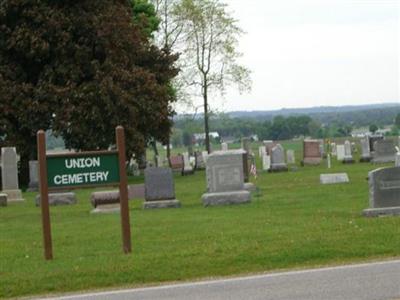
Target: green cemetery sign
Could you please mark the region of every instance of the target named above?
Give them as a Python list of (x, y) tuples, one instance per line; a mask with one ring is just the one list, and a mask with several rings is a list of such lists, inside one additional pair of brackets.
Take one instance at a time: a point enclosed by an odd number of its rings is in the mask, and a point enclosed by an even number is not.
[(120, 180), (119, 171), (119, 160), (117, 151), (108, 151), (106, 152), (88, 152), (59, 155), (47, 155), (47, 180), (49, 188), (58, 188), (82, 186), (118, 184)]

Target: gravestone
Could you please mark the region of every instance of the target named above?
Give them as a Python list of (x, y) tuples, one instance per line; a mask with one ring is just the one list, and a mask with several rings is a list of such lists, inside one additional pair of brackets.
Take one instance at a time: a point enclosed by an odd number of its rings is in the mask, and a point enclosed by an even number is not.
[(393, 140), (379, 140), (374, 143), (374, 148), (375, 150), (372, 157), (373, 157), (372, 162), (375, 163), (380, 163), (395, 162), (395, 158), (396, 150), (395, 145)]
[(361, 146), (361, 153), (360, 162), (370, 162), (371, 158), (370, 148), (369, 146), (369, 142), (367, 138), (364, 138), (360, 140)]
[(400, 152), (397, 152), (395, 158), (395, 167), (400, 167)]
[(196, 169), (201, 170), (201, 169), (205, 169), (205, 163), (202, 152), (196, 151), (195, 154), (195, 163)]
[(264, 153), (262, 162), (263, 166), (263, 170), (265, 171), (269, 171), (270, 169), (271, 163), (271, 159), (269, 155), (265, 154)]
[(343, 163), (347, 164), (348, 163), (354, 163), (354, 161), (352, 155), (352, 151), (351, 144), (347, 139), (344, 144), (344, 152)]
[(344, 183), (348, 183), (349, 181), (349, 179), (347, 173), (335, 173), (331, 174), (320, 174), (320, 183), (323, 184), (329, 184)]
[(1, 147), (2, 166), (1, 170), (2, 178), (2, 193), (7, 194), (8, 202), (19, 201), (23, 201), (21, 190), (19, 189), (18, 178), (17, 155), (15, 147)]
[(364, 210), (363, 213), (366, 216), (393, 215), (400, 215), (400, 167), (391, 167), (387, 168), (381, 168), (368, 172), (369, 190), (369, 200), (370, 208)]
[(243, 149), (248, 153), (250, 154), (251, 152), (251, 139), (249, 138), (242, 138), (242, 149)]
[(3, 207), (7, 206), (7, 194), (3, 193), (0, 193), (0, 206), (4, 206)]
[(39, 172), (38, 169), (38, 161), (34, 160), (30, 161), (29, 162), (29, 183), (27, 191), (37, 191), (39, 186), (38, 179)]
[(286, 153), (287, 160), (287, 164), (295, 164), (295, 155), (294, 150), (287, 150)]
[(277, 172), (284, 171), (288, 171), (288, 168), (286, 163), (285, 162), (285, 155), (283, 147), (279, 144), (277, 144), (273, 149), (272, 147), (271, 160), (271, 165), (270, 172)]
[(383, 136), (379, 135), (373, 135), (368, 137), (369, 142), (370, 152), (374, 152), (375, 150), (374, 145), (376, 141), (383, 140), (384, 138)]
[(316, 140), (304, 140), (303, 143), (303, 164), (306, 165), (319, 165), (321, 162), (322, 157), (321, 154), (320, 141)]
[(202, 199), (204, 206), (235, 204), (250, 202), (250, 192), (245, 189), (243, 169), (243, 150), (232, 150), (224, 152), (217, 152), (209, 155), (206, 163), (207, 193), (203, 194)]
[(180, 202), (175, 198), (175, 191), (174, 187), (173, 174), (171, 168), (146, 168), (145, 173), (145, 201), (143, 205), (143, 209), (162, 208), (177, 208), (181, 206)]
[(338, 155), (337, 154), (336, 143), (332, 142), (331, 145), (331, 154), (334, 156)]
[(262, 158), (265, 153), (266, 155), (266, 148), (263, 144), (263, 146), (259, 146), (259, 157)]
[(183, 171), (184, 165), (183, 156), (181, 155), (171, 155), (170, 158), (170, 164), (172, 171), (182, 173)]
[(265, 146), (265, 150), (267, 154), (267, 155), (271, 156), (272, 148), (276, 146), (276, 143), (274, 141), (270, 140), (265, 140), (267, 141), (263, 141), (263, 142)]
[(120, 212), (120, 206), (119, 191), (117, 190), (110, 190), (108, 191), (99, 191), (91, 193), (90, 200), (91, 203), (94, 208), (91, 212), (92, 213), (113, 213)]
[(331, 154), (328, 154), (327, 157), (327, 168), (330, 169), (331, 167)]
[(337, 154), (337, 160), (339, 161), (343, 161), (343, 160), (345, 156), (345, 146), (343, 145), (338, 145), (336, 146)]
[(228, 151), (228, 144), (224, 142), (225, 143), (221, 143), (221, 150), (224, 151)]
[(192, 174), (194, 173), (194, 169), (190, 163), (189, 153), (185, 152), (184, 154), (183, 152), (183, 159), (184, 165), (182, 174), (185, 175)]
[[(53, 206), (64, 205), (71, 205), (76, 203), (77, 201), (76, 196), (74, 192), (66, 192), (62, 193), (49, 193), (48, 197), (49, 203), (49, 205)], [(36, 206), (40, 206), (41, 200), (41, 199), (40, 195), (36, 195), (35, 200), (35, 202)]]

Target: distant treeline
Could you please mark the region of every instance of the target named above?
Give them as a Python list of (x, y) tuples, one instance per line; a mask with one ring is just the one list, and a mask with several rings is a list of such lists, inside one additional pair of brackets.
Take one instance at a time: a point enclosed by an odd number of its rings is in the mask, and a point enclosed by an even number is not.
[[(317, 138), (340, 137), (349, 136), (353, 129), (374, 125), (378, 128), (383, 128), (383, 126), (392, 126), (392, 130), (391, 134), (399, 134), (399, 124), (395, 125), (396, 115), (398, 121), (400, 118), (400, 106), (395, 106), (355, 111), (356, 110), (347, 111), (312, 113), (308, 115), (276, 116), (270, 117), (266, 116), (262, 117), (259, 113), (252, 117), (232, 117), (226, 114), (213, 115), (210, 120), (210, 131), (217, 131), (221, 137), (239, 138), (245, 136), (257, 135), (261, 139), (266, 139), (279, 140), (290, 139), (301, 136), (309, 136)], [(191, 134), (203, 132), (203, 120), (200, 118), (195, 118), (188, 116), (176, 120), (172, 138), (172, 142), (177, 145), (182, 144), (186, 144), (191, 140), (187, 137)]]

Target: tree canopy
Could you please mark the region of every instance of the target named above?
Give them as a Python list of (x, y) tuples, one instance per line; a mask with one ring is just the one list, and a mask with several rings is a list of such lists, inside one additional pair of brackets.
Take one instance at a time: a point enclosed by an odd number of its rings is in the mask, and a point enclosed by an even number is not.
[[(178, 70), (174, 66), (176, 56), (165, 53), (151, 43), (149, 30), (155, 30), (154, 20), (150, 20), (152, 9), (143, 9), (146, 0), (130, 2), (118, 0), (90, 1), (22, 0), (1, 1), (0, 8), (0, 110), (0, 134), (3, 144), (16, 145), (24, 161), (35, 156), (35, 136), (38, 129), (50, 129), (64, 138), (67, 147), (81, 150), (106, 148), (114, 143), (114, 128), (118, 125), (125, 126), (128, 155), (142, 152), (150, 138), (165, 141), (166, 133), (170, 131), (172, 110), (171, 104), (174, 100), (169, 83), (177, 74)], [(136, 2), (140, 3), (140, 7), (135, 7)], [(134, 16), (139, 10), (141, 15)]]

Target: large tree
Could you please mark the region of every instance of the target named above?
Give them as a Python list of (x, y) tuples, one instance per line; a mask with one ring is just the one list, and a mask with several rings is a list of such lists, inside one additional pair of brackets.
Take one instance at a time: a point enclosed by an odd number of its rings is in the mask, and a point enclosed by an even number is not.
[(204, 114), (204, 118), (205, 142), (207, 151), (210, 152), (209, 128), (209, 104), (211, 92), (216, 91), (224, 94), (226, 86), (233, 83), (238, 84), (240, 89), (249, 88), (250, 81), (248, 69), (238, 63), (237, 61), (241, 54), (237, 51), (238, 37), (242, 34), (242, 30), (238, 27), (237, 22), (226, 10), (226, 5), (217, 0), (182, 0), (175, 12), (182, 23), (185, 41), (185, 43), (182, 53), (182, 57), (185, 62), (182, 68), (188, 86), (192, 86), (199, 90), (203, 102)]
[(145, 18), (132, 18), (134, 10), (128, 1), (107, 0), (101, 1), (9, 0), (0, 2), (0, 111), (0, 137), (2, 134), (2, 144), (16, 145), (20, 154), (23, 167), (27, 165), (27, 160), (35, 157), (35, 134), (38, 129), (51, 129), (55, 132), (62, 135), (68, 147), (80, 150), (90, 150), (106, 148), (114, 143), (114, 129), (118, 124), (125, 126), (128, 155), (142, 152), (147, 142), (152, 139), (165, 140), (165, 132), (170, 131), (173, 98), (168, 84), (178, 71), (172, 66), (177, 57), (162, 52), (150, 42), (148, 30), (149, 26)]

